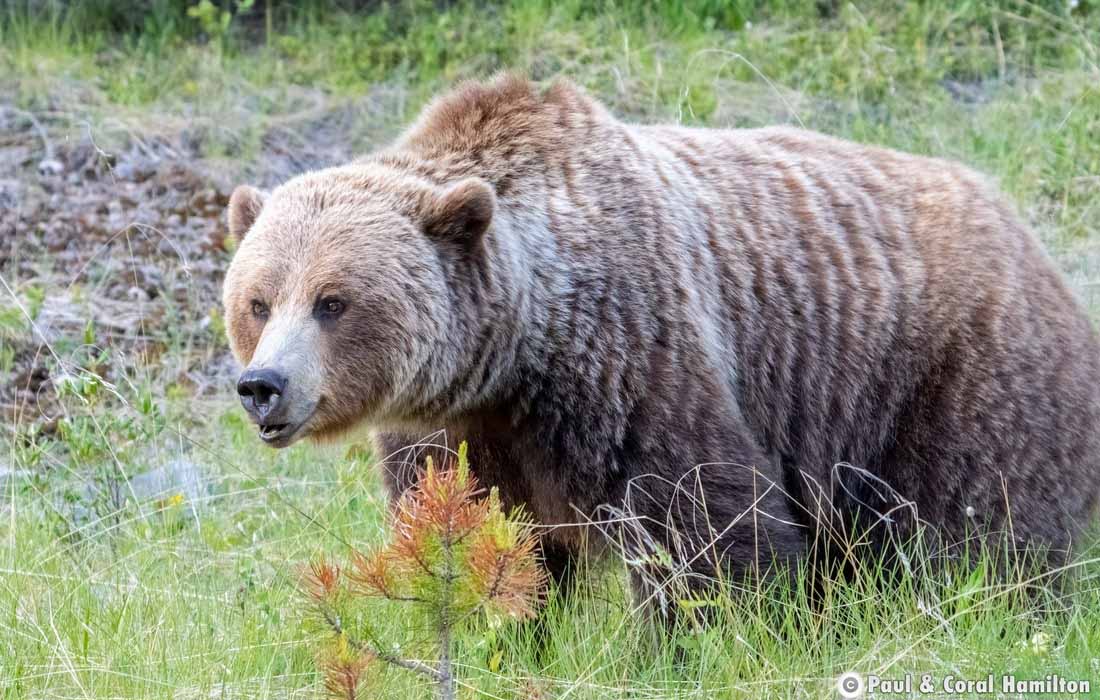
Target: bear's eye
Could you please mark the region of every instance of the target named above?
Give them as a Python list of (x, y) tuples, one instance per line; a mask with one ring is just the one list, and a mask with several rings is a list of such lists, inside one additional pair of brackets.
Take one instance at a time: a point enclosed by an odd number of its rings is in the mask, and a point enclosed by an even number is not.
[(345, 309), (345, 305), (343, 301), (334, 297), (327, 297), (320, 300), (317, 307), (318, 314), (323, 318), (332, 319), (342, 314)]
[(269, 311), (268, 306), (262, 302), (254, 299), (251, 303), (251, 311), (254, 316), (258, 318), (267, 318)]

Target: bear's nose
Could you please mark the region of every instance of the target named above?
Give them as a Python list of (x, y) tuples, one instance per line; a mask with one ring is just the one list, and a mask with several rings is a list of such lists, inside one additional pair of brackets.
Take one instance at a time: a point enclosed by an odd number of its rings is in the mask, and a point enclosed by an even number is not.
[(280, 373), (271, 369), (249, 369), (242, 374), (237, 385), (237, 390), (245, 409), (261, 420), (268, 416), (275, 408), (286, 387), (287, 379)]

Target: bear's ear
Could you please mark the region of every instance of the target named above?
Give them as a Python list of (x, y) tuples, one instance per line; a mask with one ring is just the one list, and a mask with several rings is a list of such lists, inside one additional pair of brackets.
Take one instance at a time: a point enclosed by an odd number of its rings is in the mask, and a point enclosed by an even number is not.
[(239, 240), (243, 239), (259, 215), (267, 194), (253, 187), (246, 185), (241, 185), (234, 190), (230, 198), (228, 208), (228, 219), (230, 233)]
[(426, 207), (424, 226), (426, 233), (437, 240), (451, 240), (472, 243), (478, 241), (488, 228), (492, 220), (496, 207), (495, 195), (489, 184), (478, 178), (467, 178), (449, 187), (441, 193), (431, 197)]

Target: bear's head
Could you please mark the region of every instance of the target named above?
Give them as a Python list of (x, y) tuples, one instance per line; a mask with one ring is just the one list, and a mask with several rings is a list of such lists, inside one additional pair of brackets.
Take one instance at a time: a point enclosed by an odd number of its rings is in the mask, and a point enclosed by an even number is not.
[(393, 419), (418, 401), (445, 390), (468, 352), (453, 336), (464, 314), (454, 299), (453, 285), (464, 263), (479, 254), (495, 211), (495, 194), (484, 180), (469, 178), (441, 185), (377, 164), (359, 164), (304, 174), (266, 193), (245, 185), (235, 189), (229, 202), (229, 230), (241, 242), (226, 275), (223, 294), (227, 332), (233, 352), (244, 368), (237, 386), (240, 399), (267, 444), (282, 448), (305, 436), (333, 437), (360, 423)]

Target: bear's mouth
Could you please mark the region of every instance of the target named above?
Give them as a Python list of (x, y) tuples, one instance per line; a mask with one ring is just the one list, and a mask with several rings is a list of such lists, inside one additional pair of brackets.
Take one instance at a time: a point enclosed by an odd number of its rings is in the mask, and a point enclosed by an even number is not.
[(278, 444), (291, 437), (295, 430), (294, 426), (288, 423), (271, 423), (259, 425), (259, 437), (265, 442), (269, 444)]
[(277, 416), (286, 422), (262, 422), (257, 424), (259, 437), (266, 445), (276, 448), (283, 448), (287, 447), (304, 435), (310, 432), (310, 423), (316, 411), (316, 404), (303, 420), (286, 420), (288, 416), (284, 415)]

